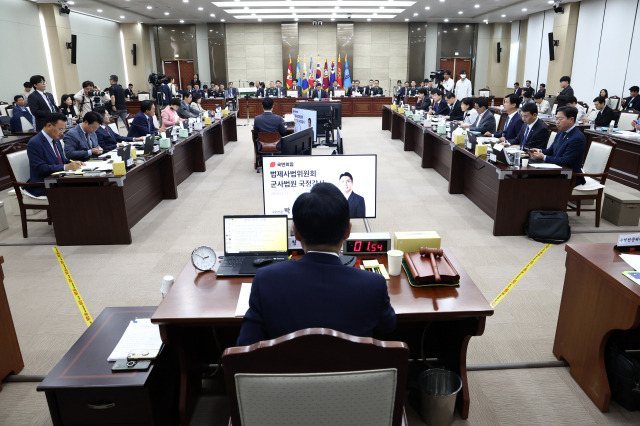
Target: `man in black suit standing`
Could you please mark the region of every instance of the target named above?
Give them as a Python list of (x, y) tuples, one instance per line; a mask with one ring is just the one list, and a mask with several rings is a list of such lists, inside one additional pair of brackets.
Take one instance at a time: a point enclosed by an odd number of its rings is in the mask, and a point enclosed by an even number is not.
[(567, 105), (568, 98), (571, 96), (574, 96), (574, 91), (570, 85), (571, 79), (569, 76), (563, 76), (560, 80), (560, 84), (562, 89), (557, 95), (557, 107), (558, 109), (562, 107)]
[(353, 181), (352, 175), (348, 172), (344, 172), (339, 176), (340, 188), (349, 203), (350, 218), (364, 218), (366, 214), (366, 207), (364, 198), (352, 191)]
[(45, 91), (46, 89), (46, 79), (41, 75), (35, 75), (30, 78), (30, 82), (33, 86), (35, 90), (29, 96), (28, 103), (32, 116), (34, 116), (36, 121), (36, 131), (41, 131), (44, 127), (49, 114), (59, 112), (59, 108), (56, 104), (52, 94)]
[(316, 83), (315, 88), (311, 93), (310, 98), (313, 99), (323, 99), (328, 97), (328, 95), (326, 91), (322, 89), (322, 85), (320, 83)]
[(514, 85), (514, 94), (518, 97), (522, 97), (522, 90), (518, 82), (515, 82)]
[(624, 109), (632, 109), (640, 111), (640, 99), (639, 95), (640, 89), (638, 86), (633, 86), (629, 88), (630, 96), (622, 100), (622, 104)]
[(229, 82), (228, 87), (227, 93), (228, 95), (227, 100), (232, 102), (233, 106), (233, 109), (236, 110), (236, 105), (237, 97), (238, 93), (236, 88), (233, 87), (233, 82)]
[[(598, 96), (593, 100), (595, 108), (599, 111), (594, 121), (595, 126), (601, 127), (605, 127), (609, 126), (611, 122), (616, 120), (614, 111), (606, 104), (606, 98)], [(584, 117), (582, 121), (588, 123), (590, 118)]]

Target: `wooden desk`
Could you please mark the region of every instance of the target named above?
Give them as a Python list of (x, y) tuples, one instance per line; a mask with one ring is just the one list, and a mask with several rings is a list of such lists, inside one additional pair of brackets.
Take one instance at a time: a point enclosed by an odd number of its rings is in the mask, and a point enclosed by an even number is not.
[[(201, 131), (181, 140), (170, 148), (136, 161), (136, 165), (123, 176), (114, 177), (111, 173), (104, 177), (50, 177), (45, 179), (45, 189), (49, 202), (57, 245), (81, 245), (130, 244), (132, 241), (130, 229), (164, 199), (176, 199), (178, 195), (177, 186), (193, 173), (206, 171), (206, 160), (216, 153), (223, 153), (222, 124), (217, 122)], [(83, 206), (83, 215), (76, 214), (78, 206)]]
[[(486, 318), (494, 313), (492, 308), (459, 263), (449, 251), (445, 250), (461, 277), (461, 285), (457, 288), (414, 288), (410, 286), (404, 273), (388, 281), (389, 295), (398, 319), (398, 329), (389, 336), (384, 336), (386, 340), (402, 340), (409, 344), (412, 358), (421, 358), (421, 339), (426, 326), (425, 342), (435, 342), (438, 344), (424, 344), (425, 357), (438, 357), (447, 368), (459, 374), (463, 382), (463, 388), (457, 400), (457, 407), (463, 418), (467, 418), (470, 400), (466, 369), (466, 354), (469, 338), (483, 334)], [(236, 278), (218, 279), (213, 272), (198, 274), (189, 261), (177, 278), (173, 286), (152, 317), (152, 322), (159, 324), (164, 343), (179, 349), (181, 371), (180, 408), (181, 425), (188, 424), (197, 392), (200, 386), (200, 375), (195, 366), (218, 361), (215, 354), (207, 353), (206, 343), (212, 343), (211, 326), (215, 326), (215, 335), (222, 348), (235, 346), (242, 320), (234, 315), (242, 282), (250, 282), (251, 278)], [(379, 261), (385, 262), (387, 257), (380, 257)]]
[[(401, 114), (396, 111), (392, 111), (391, 124), (390, 128), (391, 132), (391, 139), (398, 139), (404, 142), (405, 120), (405, 115)], [(385, 106), (384, 108), (389, 108)]]
[(171, 353), (165, 349), (146, 372), (111, 372), (113, 363), (106, 360), (119, 341), (130, 321), (139, 318), (149, 318), (156, 307), (107, 307), (98, 317), (47, 376), (36, 390), (45, 392), (52, 420), (54, 425), (106, 424), (149, 425), (175, 425), (177, 420), (177, 391), (178, 379)]
[(17, 374), (24, 368), (24, 362), (21, 353), (9, 305), (4, 286), (4, 273), (2, 267), (2, 263), (4, 263), (4, 258), (0, 255), (0, 342), (3, 342), (0, 346), (0, 392), (2, 389), (2, 382), (7, 375), (12, 374)]
[(559, 359), (564, 359), (569, 363), (571, 375), (601, 411), (608, 411), (611, 394), (606, 372), (604, 359), (607, 340), (613, 331), (636, 329), (640, 326), (640, 286), (623, 276), (621, 272), (632, 269), (613, 251), (613, 244), (566, 244), (566, 272), (553, 349), (553, 354)]
[[(609, 178), (615, 181), (640, 191), (640, 138), (631, 138), (613, 134), (609, 135), (616, 144), (616, 148), (610, 168), (609, 173)], [(593, 130), (585, 130), (585, 135), (587, 139), (587, 150), (592, 141), (596, 141), (607, 135), (599, 131)]]
[[(333, 98), (334, 101), (340, 101), (342, 106), (342, 117), (377, 117), (382, 116), (382, 106), (392, 104), (392, 97), (342, 97), (340, 98)], [(262, 102), (262, 98), (249, 98), (248, 103), (244, 97), (238, 97), (238, 117), (243, 118), (247, 118), (247, 106), (248, 104), (249, 117), (252, 118), (263, 113)], [(274, 102), (273, 113), (278, 115), (289, 114), (298, 101), (308, 101), (308, 98), (273, 98)]]

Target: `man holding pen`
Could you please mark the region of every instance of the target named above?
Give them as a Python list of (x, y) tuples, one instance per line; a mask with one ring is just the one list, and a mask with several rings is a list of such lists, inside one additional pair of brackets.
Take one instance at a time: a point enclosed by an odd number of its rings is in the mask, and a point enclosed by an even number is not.
[[(84, 164), (79, 161), (70, 161), (66, 158), (60, 142), (66, 126), (66, 116), (60, 113), (50, 113), (46, 118), (42, 131), (30, 139), (27, 145), (27, 153), (30, 165), (30, 174), (29, 183), (43, 182), (44, 178), (56, 172), (67, 170), (79, 170)], [(25, 187), (25, 190), (35, 197), (45, 196), (44, 187), (37, 186)]]

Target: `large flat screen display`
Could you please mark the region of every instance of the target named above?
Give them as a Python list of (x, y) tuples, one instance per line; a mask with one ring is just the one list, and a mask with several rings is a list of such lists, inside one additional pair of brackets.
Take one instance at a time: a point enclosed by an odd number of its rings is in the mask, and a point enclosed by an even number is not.
[(309, 192), (315, 183), (326, 182), (336, 185), (348, 200), (352, 218), (376, 218), (377, 166), (377, 155), (331, 155), (329, 156), (294, 156), (290, 157), (282, 156), (269, 158), (263, 157), (263, 188), (264, 210), (265, 215), (280, 215), (285, 214), (292, 218), (292, 206), (298, 196), (305, 192)]

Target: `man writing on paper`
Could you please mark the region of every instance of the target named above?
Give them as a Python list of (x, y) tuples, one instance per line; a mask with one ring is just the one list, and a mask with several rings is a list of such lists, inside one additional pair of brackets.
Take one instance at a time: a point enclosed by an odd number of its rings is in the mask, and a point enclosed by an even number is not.
[(343, 242), (350, 234), (349, 205), (345, 198), (334, 185), (327, 183), (318, 183), (310, 191), (299, 196), (292, 207), (294, 237), (300, 241), (306, 254), (298, 260), (284, 262), (261, 268), (254, 278), (249, 299), (249, 308), (245, 315), (237, 345), (248, 345), (310, 327), (324, 327), (357, 336), (367, 337), (389, 333), (396, 328), (396, 314), (390, 303), (386, 282), (382, 276), (343, 265), (338, 255)]

